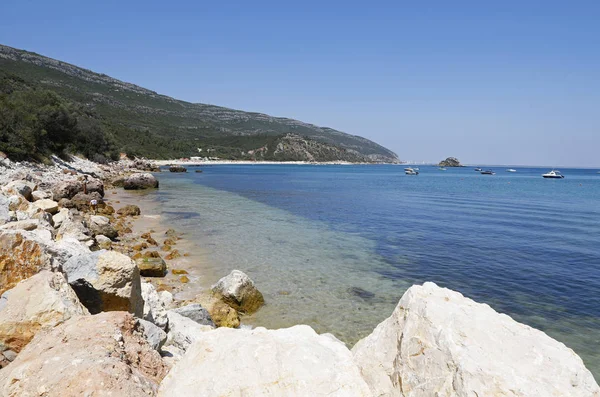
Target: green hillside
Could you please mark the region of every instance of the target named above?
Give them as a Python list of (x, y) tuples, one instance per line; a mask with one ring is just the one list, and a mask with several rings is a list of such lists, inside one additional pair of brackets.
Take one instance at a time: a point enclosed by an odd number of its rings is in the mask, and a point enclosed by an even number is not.
[[(49, 91), (56, 94), (64, 107), (69, 108), (71, 117), (78, 120), (78, 135), (90, 133), (90, 129), (105, 143), (96, 149), (104, 155), (109, 156), (119, 152), (159, 159), (198, 156), (209, 152), (211, 157), (232, 159), (293, 160), (299, 156), (298, 143), (304, 141), (303, 156), (314, 157), (317, 161), (334, 160), (381, 162), (393, 162), (398, 160), (393, 152), (367, 139), (295, 120), (236, 110), (205, 104), (194, 104), (177, 100), (119, 80), (40, 55), (0, 45), (0, 81), (3, 81), (4, 103), (7, 96), (22, 95), (22, 91), (30, 91), (29, 96)], [(74, 145), (69, 149), (91, 152), (86, 143)], [(279, 144), (291, 136), (295, 136), (293, 145)], [(0, 143), (8, 138), (1, 138), (8, 132), (0, 130)], [(287, 149), (275, 150), (277, 145), (281, 148), (293, 148), (288, 154)]]

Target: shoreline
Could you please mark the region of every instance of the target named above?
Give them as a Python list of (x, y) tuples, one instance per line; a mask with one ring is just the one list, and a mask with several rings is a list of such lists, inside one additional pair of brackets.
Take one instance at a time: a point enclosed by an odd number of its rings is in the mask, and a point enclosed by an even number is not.
[[(0, 388), (8, 396), (35, 395), (124, 394), (135, 396), (213, 395), (230, 394), (243, 390), (250, 395), (403, 395), (405, 387), (427, 396), (442, 391), (444, 395), (511, 393), (517, 389), (525, 395), (547, 395), (600, 396), (600, 388), (580, 357), (562, 343), (539, 331), (451, 290), (429, 282), (408, 288), (391, 314), (351, 349), (331, 334), (319, 334), (312, 327), (300, 324), (274, 329), (242, 327), (239, 314), (256, 312), (266, 301), (245, 272), (235, 270), (221, 278), (210, 295), (190, 292), (206, 274), (194, 273), (193, 264), (202, 262), (202, 255), (188, 255), (198, 247), (162, 218), (162, 201), (149, 199), (160, 185), (148, 169), (126, 161), (105, 166), (77, 159), (72, 164), (48, 166), (0, 162), (0, 268), (2, 277), (0, 307)], [(160, 276), (147, 277), (155, 264), (165, 256)], [(122, 190), (116, 187), (117, 181), (128, 187), (142, 190)]]

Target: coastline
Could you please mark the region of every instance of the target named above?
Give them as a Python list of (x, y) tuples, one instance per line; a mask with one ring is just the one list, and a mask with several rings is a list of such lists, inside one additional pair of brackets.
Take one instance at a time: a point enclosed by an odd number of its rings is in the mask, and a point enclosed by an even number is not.
[[(193, 267), (207, 258), (201, 253), (188, 255), (200, 247), (163, 219), (162, 202), (151, 198), (160, 184), (150, 172), (156, 165), (126, 162), (103, 166), (76, 159), (70, 164), (46, 166), (0, 162), (3, 178), (0, 198), (0, 261), (3, 279), (0, 306), (0, 389), (9, 397), (34, 394), (74, 396), (84, 394), (125, 394), (134, 396), (223, 395), (245, 390), (250, 395), (335, 395), (342, 396), (403, 395), (406, 387), (428, 396), (442, 390), (444, 395), (511, 393), (516, 388), (525, 395), (600, 396), (600, 388), (578, 355), (543, 332), (520, 323), (454, 291), (429, 282), (409, 287), (389, 317), (351, 349), (331, 334), (319, 334), (309, 326), (296, 323), (281, 329), (240, 327), (239, 313), (253, 315), (266, 301), (246, 273), (236, 269), (218, 281), (213, 291), (193, 289), (206, 275)], [(147, 262), (159, 262), (166, 260), (164, 275), (148, 277)], [(137, 191), (115, 188), (121, 184)]]

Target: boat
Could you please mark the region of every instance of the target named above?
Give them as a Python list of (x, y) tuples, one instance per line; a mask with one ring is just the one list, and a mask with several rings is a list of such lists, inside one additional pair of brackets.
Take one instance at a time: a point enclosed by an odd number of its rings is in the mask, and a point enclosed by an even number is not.
[(479, 172), (483, 171), (482, 170), (481, 168), (475, 168), (474, 171)]
[(563, 176), (560, 171), (554, 170), (553, 170), (547, 173), (543, 174), (542, 173), (543, 178), (550, 179), (562, 179), (564, 178), (564, 174)]
[(507, 169), (506, 172), (512, 172), (510, 173), (518, 172), (514, 169)]
[(444, 167), (439, 167), (439, 170), (444, 171), (448, 170)]
[(487, 170), (485, 171), (481, 171), (481, 174), (484, 175), (496, 175), (494, 174), (496, 173), (491, 170)]
[(418, 175), (419, 173), (419, 172), (412, 168), (405, 168), (405, 174), (408, 175)]

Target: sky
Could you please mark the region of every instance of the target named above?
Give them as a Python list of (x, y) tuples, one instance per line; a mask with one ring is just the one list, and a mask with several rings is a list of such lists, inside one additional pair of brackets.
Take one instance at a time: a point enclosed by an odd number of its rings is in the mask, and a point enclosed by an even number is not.
[(504, 164), (600, 167), (600, 1), (419, 1), (248, 1), (208, 2), (195, 0), (141, 1), (1, 0), (0, 5), (0, 43), (66, 61), (180, 99), (293, 118), (372, 139), (397, 153), (402, 160), (436, 162), (452, 155), (467, 164)]

